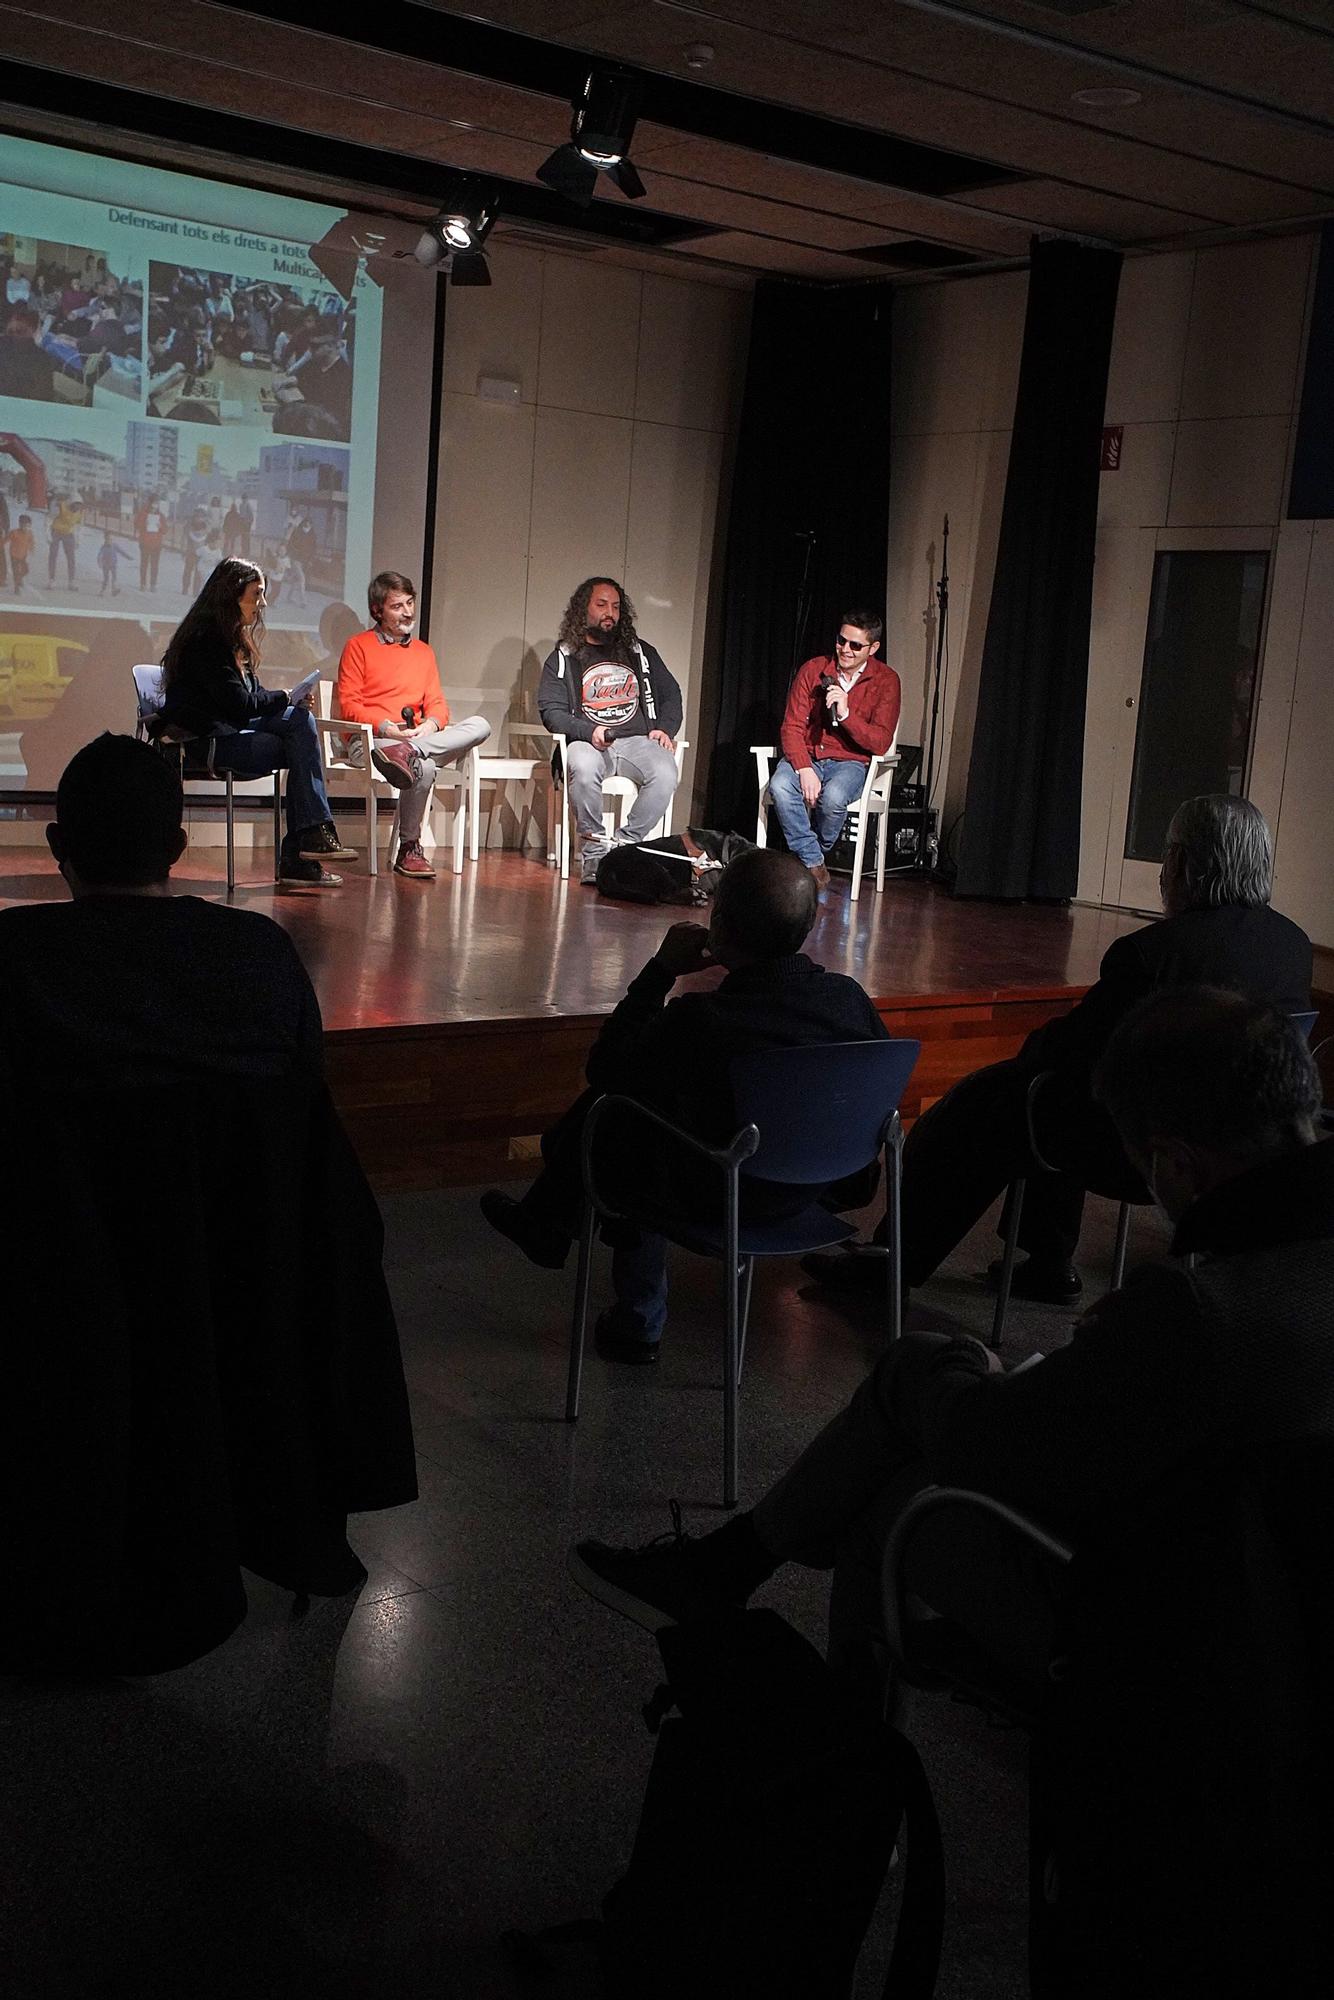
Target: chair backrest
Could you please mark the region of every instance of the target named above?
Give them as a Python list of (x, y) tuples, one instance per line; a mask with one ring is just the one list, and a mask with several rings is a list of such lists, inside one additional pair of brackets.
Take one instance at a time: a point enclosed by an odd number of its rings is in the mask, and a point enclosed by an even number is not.
[(133, 666), (132, 671), (136, 697), (137, 719), (141, 727), (162, 709), (164, 698), (163, 671), (160, 664), (142, 664)]
[(916, 1039), (810, 1045), (737, 1057), (730, 1072), (739, 1124), (753, 1123), (761, 1133), (758, 1151), (742, 1166), (743, 1173), (790, 1185), (824, 1185), (856, 1171), (877, 1157), (921, 1050)]

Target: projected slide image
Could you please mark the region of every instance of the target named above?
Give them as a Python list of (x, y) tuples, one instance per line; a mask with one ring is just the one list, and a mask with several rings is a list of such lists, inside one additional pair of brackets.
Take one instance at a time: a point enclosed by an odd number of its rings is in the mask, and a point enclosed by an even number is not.
[(142, 396), (142, 283), (116, 271), (106, 253), (91, 247), (0, 231), (0, 298), (4, 324), (0, 330), (0, 396), (85, 407), (131, 397), (137, 406)]
[(326, 285), (257, 279), (155, 261), (149, 266), (148, 363), (148, 413), (156, 418), (218, 426), (266, 427), (276, 435), (347, 441), (351, 431), (356, 307)]
[(88, 439), (0, 435), (0, 604), (84, 611), (91, 598), (121, 614), (147, 610), (179, 617), (222, 556), (243, 556), (267, 571), (270, 619), (314, 627), (325, 605), (344, 597), (349, 457), (347, 448), (296, 438), (262, 438), (251, 433), (205, 439), (194, 428), (159, 425), (137, 419), (126, 425), (123, 457)]

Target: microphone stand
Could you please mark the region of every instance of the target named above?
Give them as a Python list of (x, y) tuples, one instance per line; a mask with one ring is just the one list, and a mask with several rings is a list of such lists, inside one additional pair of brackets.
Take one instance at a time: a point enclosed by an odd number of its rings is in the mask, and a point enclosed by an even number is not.
[[(932, 695), (926, 758), (921, 777), (922, 792), (916, 853), (912, 861), (885, 872), (893, 874), (919, 874), (929, 878), (934, 874), (936, 865), (931, 856), (929, 843), (931, 800), (935, 776), (937, 738), (943, 667), (947, 646), (949, 603), (948, 547), (949, 522), (947, 513), (943, 518), (941, 567), (935, 590), (938, 617), (932, 681)], [(889, 838), (887, 824), (880, 837)]]

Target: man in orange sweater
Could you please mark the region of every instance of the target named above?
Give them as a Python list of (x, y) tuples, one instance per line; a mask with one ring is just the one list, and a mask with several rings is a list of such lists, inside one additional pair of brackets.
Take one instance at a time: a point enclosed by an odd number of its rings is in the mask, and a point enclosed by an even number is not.
[(825, 858), (842, 831), (848, 808), (861, 792), (870, 758), (890, 750), (897, 729), (901, 694), (898, 674), (876, 656), (883, 632), (883, 620), (873, 611), (851, 610), (840, 621), (834, 657), (818, 656), (803, 663), (791, 686), (781, 731), (782, 758), (770, 779), (770, 797), (789, 849), (808, 866), (820, 887), (828, 886), (829, 876)]
[[(416, 618), (416, 594), (413, 580), (398, 572), (384, 571), (373, 577), (367, 594), (372, 627), (347, 641), (339, 661), (336, 706), (340, 718), (371, 725), (376, 739), (371, 758), (376, 770), (404, 793), (400, 803), (400, 844), (394, 870), (410, 879), (429, 880), (435, 874), (421, 847), (421, 834), (438, 770), (487, 740), (490, 725), (477, 715), (452, 724), (432, 648), (412, 634)], [(350, 749), (353, 760), (361, 753), (363, 739), (355, 738)]]

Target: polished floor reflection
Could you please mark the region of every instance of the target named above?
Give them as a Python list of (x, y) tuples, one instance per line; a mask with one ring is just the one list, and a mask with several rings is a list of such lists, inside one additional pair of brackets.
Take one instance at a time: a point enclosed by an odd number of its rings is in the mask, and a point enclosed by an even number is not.
[[(262, 864), (242, 869), (234, 903), (271, 915), (290, 931), (317, 987), (327, 1028), (334, 1031), (603, 1013), (612, 1007), (674, 917), (691, 914), (609, 902), (533, 858), (499, 852), (424, 885), (385, 874), (373, 879), (344, 863), (344, 887), (336, 892), (275, 887)], [(892, 881), (880, 897), (870, 885), (853, 905), (843, 878), (825, 894), (809, 950), (823, 965), (858, 978), (877, 999), (932, 995), (986, 996), (1054, 992), (1088, 985), (1109, 942), (1141, 921), (1118, 911), (957, 902), (942, 890), (914, 881)], [(65, 894), (46, 850), (0, 848), (0, 905)], [(223, 896), (221, 849), (201, 848), (188, 855), (172, 879), (183, 892)]]

